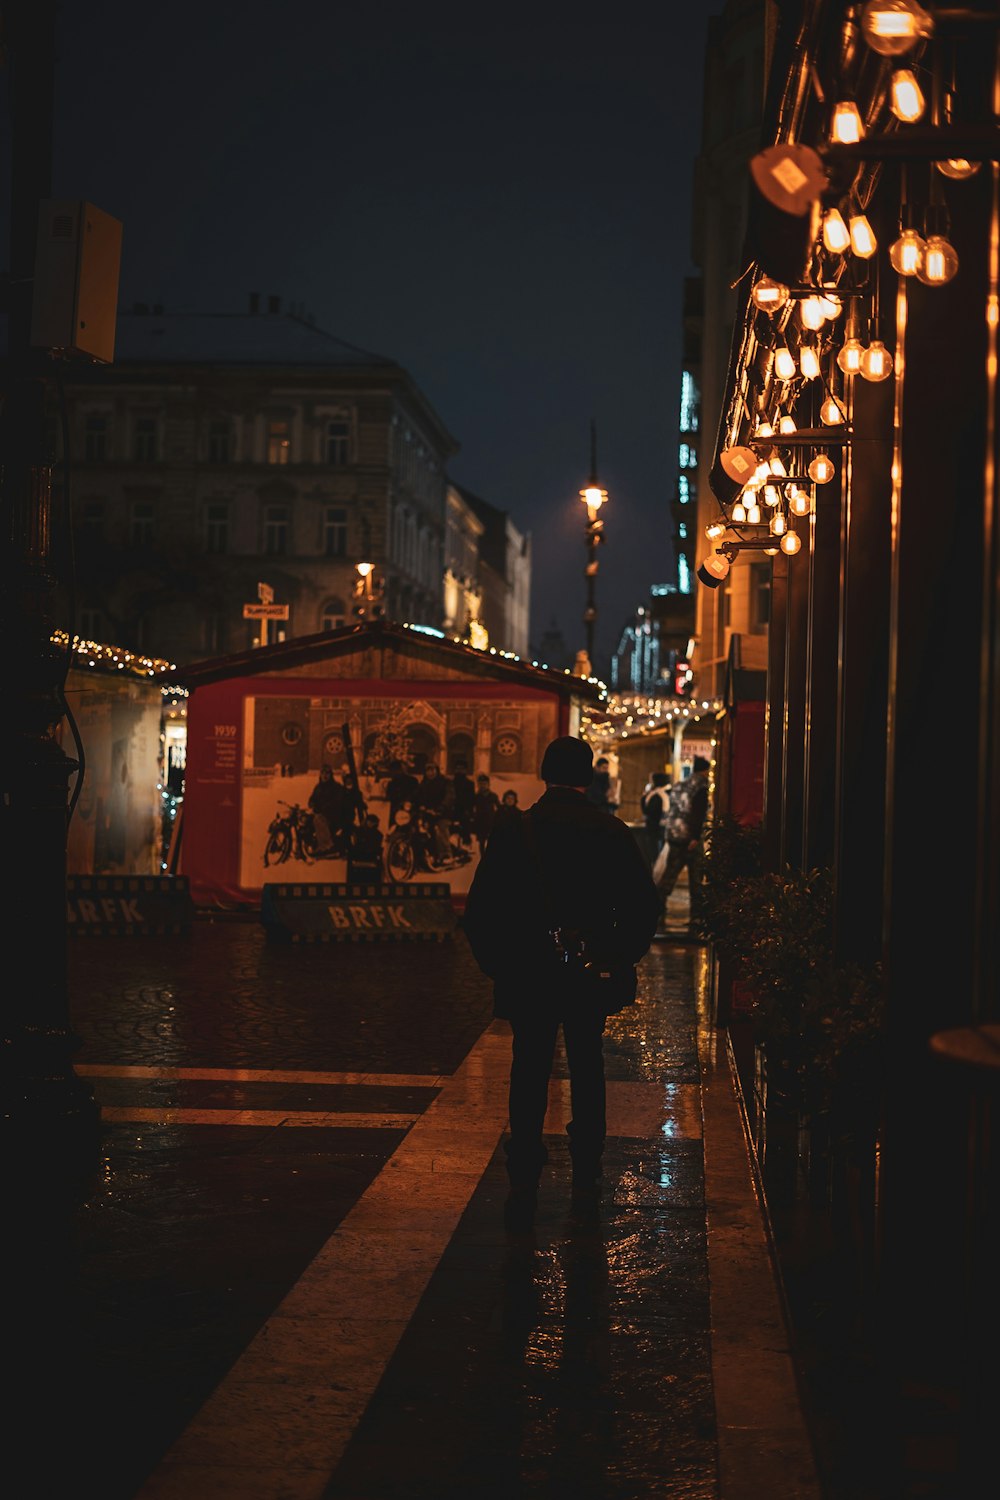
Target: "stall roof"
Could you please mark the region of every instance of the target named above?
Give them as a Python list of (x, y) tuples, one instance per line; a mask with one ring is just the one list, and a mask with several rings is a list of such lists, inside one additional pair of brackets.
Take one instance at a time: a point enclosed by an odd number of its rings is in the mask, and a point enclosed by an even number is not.
[(189, 664), (175, 669), (179, 684), (190, 690), (212, 683), (243, 676), (258, 677), (305, 668), (330, 659), (356, 654), (360, 650), (392, 650), (442, 664), (446, 668), (468, 671), (469, 675), (543, 689), (567, 697), (576, 697), (595, 707), (607, 699), (607, 687), (595, 678), (584, 679), (562, 670), (523, 660), (512, 653), (474, 648), (462, 641), (424, 627), (373, 620), (357, 624)]

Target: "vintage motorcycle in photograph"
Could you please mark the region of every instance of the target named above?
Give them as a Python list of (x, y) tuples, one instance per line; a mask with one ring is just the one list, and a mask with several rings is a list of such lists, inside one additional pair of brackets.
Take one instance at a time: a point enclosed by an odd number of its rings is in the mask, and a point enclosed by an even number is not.
[(435, 873), (460, 867), (470, 862), (473, 854), (463, 846), (453, 828), (449, 839), (449, 854), (443, 858), (438, 846), (436, 820), (426, 809), (417, 807), (410, 801), (404, 801), (397, 810), (385, 840), (384, 859), (387, 879), (399, 882), (409, 880), (416, 873)]

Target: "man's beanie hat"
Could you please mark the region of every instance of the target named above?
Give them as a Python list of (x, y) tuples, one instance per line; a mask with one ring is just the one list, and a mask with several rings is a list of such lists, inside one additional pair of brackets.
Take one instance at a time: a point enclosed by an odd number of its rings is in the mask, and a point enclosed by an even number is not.
[(551, 741), (543, 755), (540, 770), (541, 779), (546, 782), (580, 788), (588, 787), (592, 782), (594, 774), (592, 750), (581, 740), (571, 736), (563, 736)]

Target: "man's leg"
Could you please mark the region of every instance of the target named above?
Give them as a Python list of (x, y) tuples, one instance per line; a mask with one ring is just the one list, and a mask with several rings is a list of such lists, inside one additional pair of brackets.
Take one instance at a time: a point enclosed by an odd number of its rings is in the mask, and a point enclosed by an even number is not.
[(582, 1004), (580, 1014), (563, 1019), (563, 1034), (571, 1080), (571, 1120), (567, 1127), (573, 1170), (573, 1192), (595, 1188), (599, 1177), (606, 1133), (606, 1090), (603, 1051), (603, 1036), (606, 1020), (604, 1014), (587, 1012)]
[(543, 1139), (543, 1126), (548, 1104), (548, 1089), (559, 1022), (552, 1016), (535, 1014), (512, 1020), (512, 1058), (509, 1086), (509, 1137), (505, 1144), (508, 1172), (512, 1186), (535, 1188), (548, 1155)]

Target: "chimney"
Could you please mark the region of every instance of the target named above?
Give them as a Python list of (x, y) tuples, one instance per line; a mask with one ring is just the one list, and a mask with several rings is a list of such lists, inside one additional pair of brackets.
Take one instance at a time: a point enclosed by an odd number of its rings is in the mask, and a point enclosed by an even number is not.
[(259, 309), (259, 294), (255, 292), (251, 292), (249, 295), (249, 311), (252, 315), (258, 313)]
[(280, 312), (280, 308), (281, 300), (280, 296), (271, 294), (268, 298), (268, 312), (271, 314), (276, 314)]

